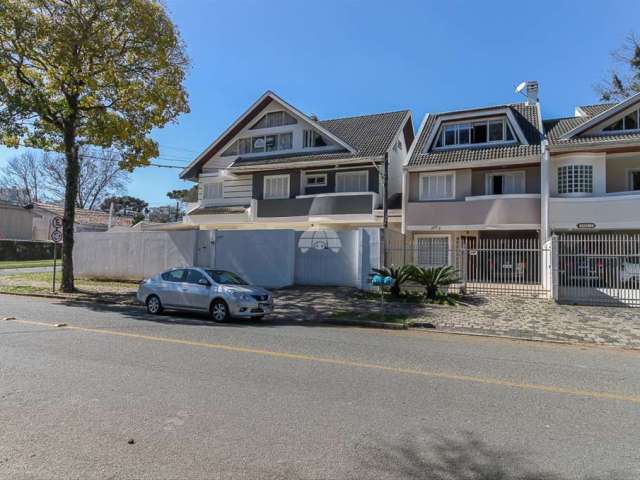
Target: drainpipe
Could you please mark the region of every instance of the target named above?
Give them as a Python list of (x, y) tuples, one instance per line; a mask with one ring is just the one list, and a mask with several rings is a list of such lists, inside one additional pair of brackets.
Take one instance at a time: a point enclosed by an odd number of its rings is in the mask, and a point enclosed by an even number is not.
[(548, 148), (548, 141), (545, 137), (541, 143), (542, 156), (541, 161), (541, 241), (543, 245), (550, 239), (549, 222), (549, 208), (550, 186), (550, 156)]

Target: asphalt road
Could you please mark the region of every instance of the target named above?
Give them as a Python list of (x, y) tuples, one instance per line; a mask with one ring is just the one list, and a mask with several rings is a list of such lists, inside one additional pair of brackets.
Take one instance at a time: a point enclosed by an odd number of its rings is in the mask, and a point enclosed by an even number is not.
[[(583, 480), (640, 479), (640, 353), (603, 348), (579, 347), (442, 334), (263, 323), (211, 324), (194, 315), (150, 317), (139, 309), (64, 305), (53, 301), (0, 295), (0, 479), (26, 478), (285, 479)], [(4, 316), (15, 316), (17, 320), (3, 321)], [(52, 326), (63, 321), (68, 327)]]

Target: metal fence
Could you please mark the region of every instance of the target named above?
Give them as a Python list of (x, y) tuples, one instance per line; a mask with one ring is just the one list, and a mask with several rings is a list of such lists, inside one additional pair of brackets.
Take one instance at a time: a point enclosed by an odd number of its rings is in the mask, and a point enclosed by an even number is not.
[(544, 278), (551, 266), (551, 253), (550, 246), (541, 246), (539, 238), (495, 238), (459, 237), (452, 241), (448, 235), (424, 235), (425, 242), (419, 235), (410, 245), (406, 240), (387, 242), (385, 253), (386, 265), (405, 265), (410, 264), (423, 267), (434, 267), (442, 265), (452, 265), (458, 270), (460, 282), (450, 288), (473, 294), (505, 294), (532, 297), (549, 297), (551, 293)]
[(633, 306), (640, 307), (640, 234), (597, 234), (565, 234), (554, 238), (554, 249), (556, 257), (554, 263), (554, 283), (557, 287), (557, 300), (562, 303), (623, 306)]

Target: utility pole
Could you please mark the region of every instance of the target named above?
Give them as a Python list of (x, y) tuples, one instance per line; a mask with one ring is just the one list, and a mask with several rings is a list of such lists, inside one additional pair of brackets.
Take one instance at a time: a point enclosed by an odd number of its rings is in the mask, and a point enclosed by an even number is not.
[(383, 217), (383, 227), (381, 231), (381, 259), (382, 267), (386, 266), (386, 230), (388, 226), (388, 151), (384, 157), (384, 161), (382, 177), (382, 188), (383, 196), (382, 194)]
[(114, 202), (111, 202), (110, 205), (109, 212), (108, 225), (108, 229), (109, 231), (112, 227), (112, 219), (114, 211)]

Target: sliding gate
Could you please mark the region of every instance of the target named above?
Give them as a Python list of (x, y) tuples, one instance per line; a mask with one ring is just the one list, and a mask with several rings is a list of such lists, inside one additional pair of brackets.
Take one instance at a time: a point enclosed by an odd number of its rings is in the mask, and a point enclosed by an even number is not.
[(629, 306), (640, 307), (640, 234), (597, 234), (564, 234), (554, 237), (554, 282), (557, 286), (557, 300), (562, 303), (595, 305)]

